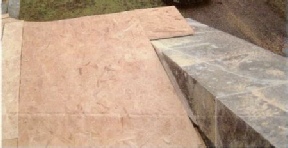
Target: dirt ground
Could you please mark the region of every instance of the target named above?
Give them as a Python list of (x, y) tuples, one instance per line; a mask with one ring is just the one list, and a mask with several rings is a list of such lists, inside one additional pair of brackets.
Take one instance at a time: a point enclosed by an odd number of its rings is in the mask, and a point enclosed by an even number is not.
[(284, 38), (282, 38), (286, 35), (285, 24), (285, 18), (282, 17), (269, 6), (266, 2), (266, 0), (212, 0), (208, 3), (199, 5), (195, 5), (188, 8), (179, 8), (182, 13), (185, 17), (190, 17), (198, 21), (220, 30), (227, 32), (238, 37), (246, 40), (255, 44), (271, 51), (277, 54), (283, 55), (282, 49), (284, 44)]

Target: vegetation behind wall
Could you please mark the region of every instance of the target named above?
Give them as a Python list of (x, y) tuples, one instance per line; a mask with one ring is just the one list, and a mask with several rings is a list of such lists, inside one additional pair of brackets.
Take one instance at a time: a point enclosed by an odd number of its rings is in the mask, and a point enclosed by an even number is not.
[(281, 17), (285, 17), (286, 16), (285, 11), (286, 13), (286, 1), (288, 0), (267, 0), (267, 2), (271, 7), (272, 5), (272, 7), (275, 11), (281, 15)]
[(161, 0), (21, 0), (20, 19), (28, 21), (47, 21), (63, 19), (72, 18), (89, 15), (96, 15), (100, 14), (113, 13), (130, 10), (144, 8), (149, 8), (153, 7), (162, 6), (163, 4)]

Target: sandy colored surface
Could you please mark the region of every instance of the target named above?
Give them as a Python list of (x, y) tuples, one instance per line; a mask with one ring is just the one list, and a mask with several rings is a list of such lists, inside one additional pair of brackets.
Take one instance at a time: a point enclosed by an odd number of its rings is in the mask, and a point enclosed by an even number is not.
[(0, 32), (1, 36), (1, 40), (2, 40), (4, 28), (4, 25), (8, 23), (18, 22), (22, 20), (13, 19), (15, 18), (10, 18), (8, 12), (7, 14), (3, 14), (2, 17), (2, 19), (0, 20), (2, 20)]
[(18, 146), (23, 147), (39, 147), (48, 146), (71, 147), (122, 147), (198, 147), (203, 144), (191, 123), (168, 78), (142, 26), (142, 22), (135, 18), (127, 17), (126, 12), (118, 14), (84, 17), (83, 18), (41, 23), (25, 22), (24, 29), (22, 56), (19, 113), (19, 137)]
[(2, 116), (2, 143), (3, 147), (7, 147), (17, 146), (18, 130), (18, 104), (19, 94), (20, 72), (20, 58), (21, 54), (22, 38), (23, 22), (23, 21), (6, 24), (2, 41), (3, 57), (3, 72), (2, 70), (3, 83)]
[(9, 148), (17, 148), (18, 145), (17, 141), (18, 142), (17, 138), (13, 139), (6, 139), (2, 140), (2, 146), (6, 148), (6, 147)]
[(22, 40), (22, 36), (23, 22), (14, 22), (16, 23), (11, 23), (7, 25), (6, 25), (2, 42), (3, 52), (3, 98), (6, 98), (2, 100), (3, 105), (2, 112), (4, 114), (13, 114), (18, 113), (18, 105), (19, 93), (20, 71), (20, 60), (21, 52)]
[(2, 25), (5, 25), (3, 24), (14, 22), (19, 21), (19, 20), (12, 18), (8, 17), (6, 18), (2, 18)]
[(2, 14), (2, 19), (9, 18), (9, 14), (7, 12), (6, 14)]

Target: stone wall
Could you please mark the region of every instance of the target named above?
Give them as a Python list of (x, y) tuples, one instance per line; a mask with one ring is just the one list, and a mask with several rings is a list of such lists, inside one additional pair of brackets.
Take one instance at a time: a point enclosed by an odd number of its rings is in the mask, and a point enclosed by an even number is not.
[(169, 79), (175, 79), (189, 106), (191, 111), (194, 116), (192, 120), (197, 125), (199, 129), (210, 141), (214, 146), (219, 147), (287, 147), (288, 143), (288, 127), (287, 123), (288, 119), (288, 100), (286, 99), (288, 95), (288, 59), (272, 53), (251, 43), (205, 25), (191, 19), (187, 19), (188, 23), (194, 28), (195, 34), (192, 36), (158, 40), (151, 42), (156, 50), (163, 65), (169, 65), (164, 67), (168, 71), (172, 71), (173, 78)]
[(20, 0), (9, 0), (8, 11), (10, 17), (15, 18), (19, 18), (20, 8)]
[(2, 14), (3, 14), (7, 13), (8, 7), (8, 2), (4, 1), (2, 1), (1, 6), (2, 10), (1, 8), (2, 12)]
[(11, 18), (15, 18), (17, 19), (19, 18), (20, 8), (20, 0), (2, 0), (1, 6), (2, 10), (2, 14), (10, 13), (9, 14), (9, 15)]

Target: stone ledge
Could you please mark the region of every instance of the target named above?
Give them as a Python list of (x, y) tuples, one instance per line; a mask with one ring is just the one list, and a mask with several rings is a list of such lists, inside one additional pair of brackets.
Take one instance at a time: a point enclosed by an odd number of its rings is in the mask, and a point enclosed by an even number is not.
[(287, 98), (288, 94), (288, 59), (274, 54), (248, 42), (190, 19), (187, 19), (188, 23), (194, 28), (195, 32), (194, 36), (157, 40), (152, 42), (166, 70), (171, 72), (178, 84), (189, 105), (193, 116), (192, 120), (198, 125), (200, 129), (211, 141), (216, 147), (268, 147), (272, 146), (279, 147), (286, 147), (288, 143), (288, 102)]
[(20, 10), (20, 0), (9, 0), (8, 5), (8, 12), (11, 18), (15, 18), (17, 19), (19, 18)]

